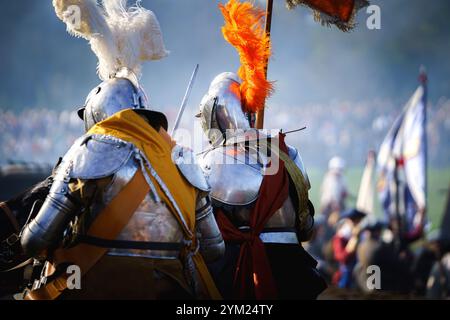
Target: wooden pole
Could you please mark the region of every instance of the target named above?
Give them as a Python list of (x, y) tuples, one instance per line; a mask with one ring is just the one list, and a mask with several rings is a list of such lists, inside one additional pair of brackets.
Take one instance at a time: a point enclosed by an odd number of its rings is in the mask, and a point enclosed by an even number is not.
[[(267, 2), (266, 17), (265, 27), (265, 31), (269, 38), (270, 40), (271, 26), (272, 20), (273, 4), (273, 0), (268, 0)], [(265, 105), (261, 110), (257, 112), (256, 117), (256, 123), (255, 128), (259, 129), (263, 129), (264, 125), (264, 109)], [(269, 59), (267, 59), (265, 69), (265, 75), (267, 79)]]
[[(427, 132), (428, 116), (427, 108), (428, 100), (428, 79), (425, 66), (421, 66), (419, 73), (419, 81), (424, 91), (424, 96), (423, 100), (424, 106), (424, 139), (423, 144), (424, 142), (425, 156), (425, 184), (424, 186), (426, 207), (428, 207), (428, 136)], [(425, 208), (426, 211), (428, 215), (427, 209), (429, 208)]]
[(395, 217), (396, 229), (394, 235), (394, 247), (398, 254), (401, 248), (402, 236), (403, 227), (402, 224), (402, 219), (400, 211), (400, 191), (399, 168), (399, 161), (396, 157), (395, 162), (394, 176), (395, 192)]

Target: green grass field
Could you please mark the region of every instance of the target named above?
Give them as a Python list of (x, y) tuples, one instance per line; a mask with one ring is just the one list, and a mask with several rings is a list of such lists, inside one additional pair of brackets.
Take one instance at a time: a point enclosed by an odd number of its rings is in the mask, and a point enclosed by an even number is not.
[[(428, 178), (428, 202), (429, 206), (428, 211), (430, 220), (432, 224), (430, 229), (435, 229), (440, 226), (444, 208), (446, 203), (447, 193), (450, 183), (450, 168), (443, 169), (429, 169)], [(360, 181), (363, 172), (363, 168), (348, 168), (345, 174), (346, 179), (350, 190), (351, 196), (347, 203), (348, 206), (354, 206), (356, 202), (356, 198), (358, 193)], [(308, 173), (312, 186), (310, 194), (310, 197), (317, 211), (319, 207), (319, 197), (320, 187), (325, 172), (323, 170), (316, 168), (308, 168)], [(378, 201), (376, 201), (376, 214), (382, 216), (381, 208)]]

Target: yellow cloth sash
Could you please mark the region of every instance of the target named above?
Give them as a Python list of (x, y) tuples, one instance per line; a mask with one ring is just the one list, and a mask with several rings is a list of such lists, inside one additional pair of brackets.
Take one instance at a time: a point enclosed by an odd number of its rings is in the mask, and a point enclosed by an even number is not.
[[(150, 189), (146, 182), (142, 171), (137, 171), (133, 178), (129, 182), (98, 216), (89, 228), (88, 235), (106, 239), (115, 240), (126, 225)], [(84, 276), (106, 253), (109, 249), (81, 243), (72, 248), (65, 248), (56, 250), (53, 255), (52, 261), (47, 263), (44, 274), (48, 276), (52, 275), (56, 271), (55, 266), (61, 263), (75, 263), (80, 269)], [(59, 297), (67, 288), (67, 280), (69, 276), (66, 272), (47, 283), (41, 288), (27, 292), (24, 298), (26, 300), (53, 300)], [(129, 200), (133, 197), (135, 199)]]
[[(195, 231), (196, 219), (195, 215), (196, 203), (196, 190), (181, 174), (172, 160), (171, 147), (155, 129), (150, 125), (140, 116), (131, 109), (128, 109), (117, 113), (104, 121), (98, 123), (89, 130), (88, 134), (94, 134), (109, 135), (133, 144), (143, 152), (161, 179), (167, 187), (171, 195), (181, 212), (182, 216), (181, 218), (177, 211), (161, 187), (151, 174), (149, 175), (160, 196), (179, 222), (183, 229), (186, 240), (192, 240), (195, 246), (197, 242), (195, 238)], [(209, 299), (220, 299), (221, 297), (202, 257), (198, 252), (192, 257), (203, 285), (207, 293)], [(186, 221), (186, 225), (182, 222)]]

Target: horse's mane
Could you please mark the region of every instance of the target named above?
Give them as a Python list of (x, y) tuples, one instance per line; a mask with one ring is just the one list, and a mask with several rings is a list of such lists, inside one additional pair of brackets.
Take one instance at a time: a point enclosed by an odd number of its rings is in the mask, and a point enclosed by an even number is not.
[(15, 216), (20, 227), (21, 227), (25, 224), (29, 214), (33, 205), (36, 200), (40, 200), (44, 201), (48, 194), (53, 181), (53, 177), (51, 176), (29, 188), (7, 201), (5, 203)]

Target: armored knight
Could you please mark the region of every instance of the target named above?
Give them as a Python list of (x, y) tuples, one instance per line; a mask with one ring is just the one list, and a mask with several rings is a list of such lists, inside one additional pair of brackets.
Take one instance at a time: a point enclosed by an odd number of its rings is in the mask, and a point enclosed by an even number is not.
[[(213, 80), (200, 105), (200, 116), (203, 129), (209, 140), (211, 148), (200, 156), (200, 163), (211, 187), (211, 196), (217, 221), (226, 245), (225, 257), (216, 263), (210, 265), (210, 269), (224, 297), (251, 299), (280, 299), (315, 298), (327, 286), (315, 269), (317, 263), (302, 247), (300, 242), (309, 239), (313, 223), (314, 210), (308, 195), (310, 184), (301, 158), (297, 150), (284, 142), (285, 136), (281, 131), (274, 135), (262, 130), (254, 129), (254, 115), (263, 111), (267, 97), (273, 92), (273, 84), (267, 80), (267, 66), (271, 53), (270, 38), (264, 27), (264, 11), (251, 3), (234, 0), (230, 0), (225, 4), (218, 5), (226, 22), (221, 30), (225, 40), (237, 50), (241, 64), (238, 73), (222, 73)], [(257, 117), (258, 127), (262, 127), (262, 117)]]
[[(147, 97), (134, 77), (111, 76), (110, 61), (120, 64), (114, 68), (127, 67), (128, 74), (132, 74), (134, 64), (127, 57), (121, 60), (120, 50), (124, 46), (116, 45), (115, 59), (98, 47), (94, 49), (100, 61), (100, 77), (107, 78), (88, 95), (85, 105), (79, 112), (87, 132), (73, 144), (58, 166), (50, 192), (36, 217), (25, 227), (21, 240), (25, 252), (30, 256), (47, 261), (42, 277), (26, 295), (26, 299), (53, 299), (57, 298), (76, 299), (113, 299), (216, 298), (220, 297), (204, 263), (221, 257), (224, 250), (224, 243), (213, 214), (209, 194), (210, 188), (200, 168), (191, 161), (192, 152), (175, 144), (167, 133), (167, 120), (164, 114), (149, 109)], [(96, 17), (94, 25), (89, 19), (80, 28), (90, 27), (88, 31), (76, 30), (89, 39), (93, 48), (111, 32), (118, 36), (123, 34), (113, 28), (117, 25), (124, 25), (122, 19), (126, 19), (128, 28), (146, 25), (145, 30), (135, 29), (128, 38), (137, 34), (146, 36), (135, 43), (145, 43), (153, 35), (150, 45), (160, 42), (159, 46), (145, 52), (153, 59), (166, 55), (157, 22), (152, 12), (140, 7), (124, 11), (121, 0), (105, 2), (103, 7), (98, 7), (94, 0), (78, 1), (84, 17)], [(69, 285), (67, 266), (77, 267), (82, 275), (81, 287), (76, 285), (66, 290)], [(67, 9), (68, 2), (59, 0), (54, 2), (57, 13)], [(93, 32), (99, 21), (103, 23), (102, 37), (96, 38), (98, 34)], [(102, 66), (107, 73), (102, 77)]]
[[(199, 117), (204, 131), (208, 138), (211, 146), (210, 150), (200, 155), (199, 162), (211, 187), (211, 196), (216, 215), (219, 211), (240, 232), (249, 234), (255, 231), (251, 229), (251, 221), (261, 212), (254, 212), (259, 201), (260, 209), (269, 206), (278, 201), (277, 196), (261, 199), (267, 164), (273, 161), (274, 155), (263, 151), (261, 142), (272, 138), (264, 135), (263, 131), (252, 128), (249, 114), (243, 111), (242, 101), (239, 91), (241, 81), (236, 74), (227, 72), (219, 75), (212, 81), (208, 92), (201, 101)], [(259, 235), (259, 239), (263, 242), (278, 293), (276, 298), (315, 298), (324, 288), (323, 280), (316, 273), (316, 261), (301, 247), (301, 242), (309, 239), (313, 223), (314, 208), (306, 196), (310, 187), (306, 170), (299, 153), (293, 146), (287, 146), (287, 154), (290, 159), (284, 159), (284, 163), (290, 160), (301, 173), (303, 180), (296, 179), (289, 171), (288, 192), (287, 198), (271, 214)], [(226, 253), (225, 258), (216, 263), (210, 265), (210, 269), (224, 297), (250, 297), (245, 295), (236, 296), (236, 287), (239, 283), (232, 285), (240, 248), (241, 242), (227, 235), (229, 228), (221, 223), (223, 219), (217, 218), (226, 243)], [(298, 197), (300, 187), (306, 197)], [(277, 192), (269, 187), (269, 192)], [(307, 210), (302, 213), (301, 207)]]

